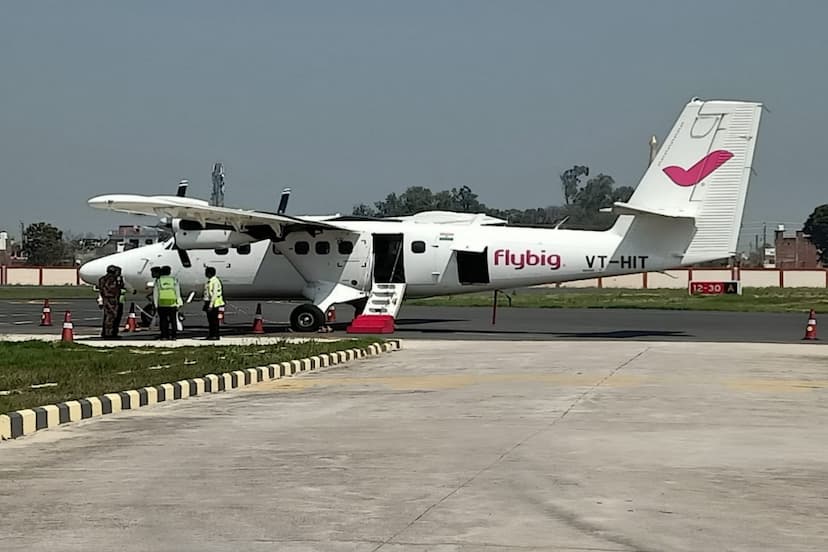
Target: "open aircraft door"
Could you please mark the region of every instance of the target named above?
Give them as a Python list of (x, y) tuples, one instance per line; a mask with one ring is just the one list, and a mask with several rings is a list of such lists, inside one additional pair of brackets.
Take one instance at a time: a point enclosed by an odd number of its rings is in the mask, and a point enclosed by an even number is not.
[(340, 283), (365, 291), (370, 291), (372, 283), (372, 235), (365, 231), (355, 241), (350, 236), (337, 240), (335, 246), (341, 257), (337, 263), (337, 267), (341, 270)]
[(472, 237), (463, 237), (454, 241), (451, 248), (455, 252), (458, 282), (462, 285), (488, 284), (490, 281), (488, 255), (488, 247), (483, 241), (475, 239)]
[(403, 233), (397, 234), (373, 234), (373, 280), (377, 283), (406, 283), (405, 272), (403, 238)]

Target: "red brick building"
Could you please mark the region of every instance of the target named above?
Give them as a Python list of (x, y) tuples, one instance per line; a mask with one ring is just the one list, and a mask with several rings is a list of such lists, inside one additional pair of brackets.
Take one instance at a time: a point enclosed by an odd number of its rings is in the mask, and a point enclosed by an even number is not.
[(796, 231), (794, 237), (785, 237), (784, 232), (784, 227), (781, 227), (775, 231), (775, 267), (784, 269), (801, 268), (817, 268), (821, 266), (818, 260), (819, 256), (815, 246), (805, 234), (801, 231)]

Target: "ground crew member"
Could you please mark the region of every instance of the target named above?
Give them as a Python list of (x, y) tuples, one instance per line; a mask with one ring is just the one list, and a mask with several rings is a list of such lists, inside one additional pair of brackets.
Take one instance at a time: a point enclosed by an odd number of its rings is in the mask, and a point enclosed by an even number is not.
[(98, 285), (101, 307), (103, 311), (103, 316), (101, 337), (106, 338), (117, 338), (117, 315), (119, 298), (124, 284), (120, 274), (120, 268), (114, 265), (108, 265), (106, 274), (98, 280)]
[(158, 279), (161, 275), (161, 266), (154, 266), (150, 268), (150, 273), (152, 280), (151, 282), (147, 282), (145, 287), (148, 291), (146, 297), (149, 302), (142, 316), (142, 322), (146, 321), (145, 325), (148, 329), (152, 326), (158, 316), (156, 302), (154, 296), (158, 283)]
[(177, 324), (178, 308), (183, 305), (183, 301), (181, 297), (179, 283), (176, 278), (171, 275), (171, 267), (167, 266), (163, 266), (160, 271), (160, 275), (154, 287), (154, 303), (159, 316), (160, 335), (161, 340), (167, 339), (174, 340), (177, 338)]
[(121, 325), (121, 322), (123, 317), (125, 300), (127, 292), (126, 288), (124, 286), (122, 278), (121, 281), (122, 287), (119, 296), (117, 309), (114, 327), (114, 333), (117, 337)]
[(207, 339), (210, 340), (219, 340), (219, 307), (223, 307), (225, 304), (223, 297), (223, 288), (221, 280), (216, 275), (216, 271), (214, 267), (208, 266), (205, 270), (206, 281), (203, 295), (204, 305), (203, 309), (207, 315), (209, 329)]

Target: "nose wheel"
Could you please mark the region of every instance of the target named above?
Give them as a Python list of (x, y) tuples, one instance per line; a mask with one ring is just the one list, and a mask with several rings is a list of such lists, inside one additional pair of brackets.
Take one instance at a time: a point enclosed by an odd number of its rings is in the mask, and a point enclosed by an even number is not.
[(291, 328), (297, 332), (317, 332), (325, 321), (324, 313), (319, 308), (312, 304), (303, 304), (293, 310), (290, 317)]

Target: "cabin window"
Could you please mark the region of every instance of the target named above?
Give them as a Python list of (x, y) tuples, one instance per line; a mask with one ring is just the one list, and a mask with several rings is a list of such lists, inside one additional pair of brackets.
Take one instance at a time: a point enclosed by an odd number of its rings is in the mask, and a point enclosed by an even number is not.
[(229, 249), (225, 248), (219, 248), (214, 250), (214, 252), (218, 255), (226, 255), (229, 253)]
[(246, 255), (250, 254), (251, 250), (251, 248), (250, 244), (246, 244), (242, 245), (239, 245), (236, 249), (238, 254), (241, 255)]
[(346, 255), (350, 255), (353, 251), (354, 245), (352, 241), (345, 240), (338, 243), (338, 250), (339, 254)]
[(424, 241), (415, 241), (411, 243), (411, 251), (414, 253), (419, 254), (424, 253), (426, 249), (426, 245)]
[(319, 241), (315, 243), (315, 249), (316, 253), (322, 255), (326, 255), (330, 253), (330, 242), (326, 241)]
[(296, 255), (305, 255), (309, 253), (310, 248), (308, 242), (304, 241), (296, 241), (294, 248)]

